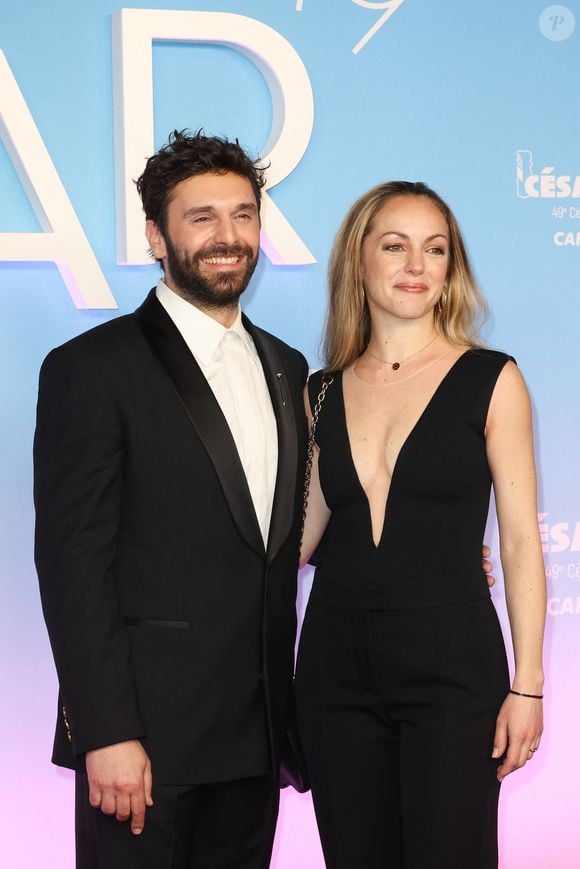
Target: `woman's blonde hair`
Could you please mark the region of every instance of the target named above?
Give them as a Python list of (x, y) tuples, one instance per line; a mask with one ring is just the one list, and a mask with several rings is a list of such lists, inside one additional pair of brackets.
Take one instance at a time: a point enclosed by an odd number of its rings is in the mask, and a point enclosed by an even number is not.
[(363, 353), (370, 339), (371, 326), (370, 315), (364, 287), (363, 244), (377, 214), (390, 199), (402, 196), (415, 196), (424, 197), (432, 201), (445, 217), (449, 231), (449, 266), (444, 292), (434, 310), (434, 320), (437, 331), (453, 343), (474, 346), (480, 344), (478, 331), (487, 313), (487, 305), (476, 283), (458, 224), (450, 208), (438, 194), (422, 182), (390, 181), (376, 186), (357, 200), (349, 210), (334, 241), (329, 264), (329, 300), (323, 342), (325, 365), (326, 370), (339, 370), (348, 367)]

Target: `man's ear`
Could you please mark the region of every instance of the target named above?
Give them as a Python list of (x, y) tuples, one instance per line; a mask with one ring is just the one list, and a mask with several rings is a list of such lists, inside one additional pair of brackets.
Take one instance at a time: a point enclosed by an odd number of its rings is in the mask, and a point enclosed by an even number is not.
[(148, 219), (145, 226), (145, 233), (151, 252), (156, 260), (164, 260), (167, 254), (167, 251), (164, 238), (156, 222), (152, 220)]

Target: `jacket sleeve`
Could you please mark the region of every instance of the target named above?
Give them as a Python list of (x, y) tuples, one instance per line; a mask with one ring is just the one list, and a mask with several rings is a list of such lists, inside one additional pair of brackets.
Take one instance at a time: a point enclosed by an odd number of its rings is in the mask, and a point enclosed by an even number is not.
[(50, 353), (41, 369), (34, 450), (34, 494), (36, 513), (35, 558), (39, 579), (43, 610), (54, 655), (72, 750), (77, 755), (98, 747), (144, 736), (133, 678), (128, 634), (118, 608), (114, 576), (114, 564), (121, 509), (125, 444), (121, 417), (93, 362), (77, 348), (76, 352), (68, 345)]

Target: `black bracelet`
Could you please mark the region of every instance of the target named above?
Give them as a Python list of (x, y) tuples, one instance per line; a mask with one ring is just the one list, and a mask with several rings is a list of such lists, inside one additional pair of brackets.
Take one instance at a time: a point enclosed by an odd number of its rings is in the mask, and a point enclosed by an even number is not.
[(533, 699), (543, 699), (543, 694), (538, 695), (536, 694), (530, 694), (517, 691), (514, 690), (510, 688), (509, 693), (519, 696), (520, 696)]

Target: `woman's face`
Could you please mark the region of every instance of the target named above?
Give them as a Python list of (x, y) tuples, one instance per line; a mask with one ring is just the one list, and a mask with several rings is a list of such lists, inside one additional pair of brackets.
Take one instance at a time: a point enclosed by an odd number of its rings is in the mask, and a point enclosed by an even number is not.
[(364, 241), (362, 250), (365, 290), (371, 317), (386, 316), (401, 319), (418, 319), (432, 315), (433, 309), (443, 290), (449, 263), (449, 231), (446, 219), (437, 206), (427, 196), (403, 195), (389, 200), (377, 214)]

